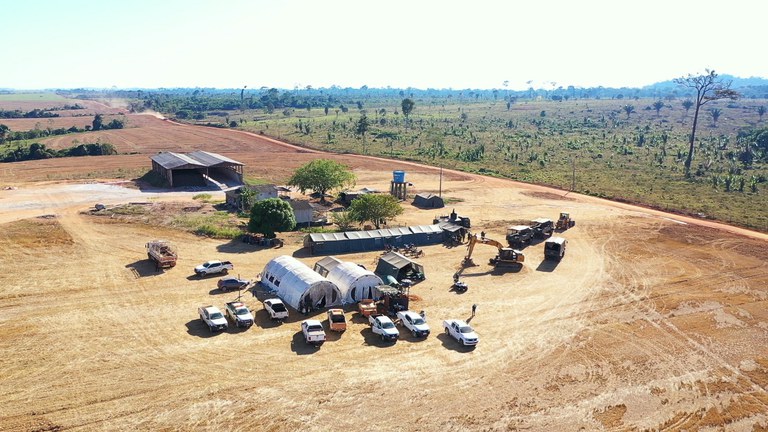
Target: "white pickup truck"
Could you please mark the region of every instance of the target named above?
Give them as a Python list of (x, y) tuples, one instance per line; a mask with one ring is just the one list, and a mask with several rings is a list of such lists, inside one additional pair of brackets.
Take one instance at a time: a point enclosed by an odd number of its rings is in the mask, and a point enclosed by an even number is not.
[(241, 302), (227, 302), (225, 310), (226, 317), (230, 320), (239, 328), (250, 328), (254, 323), (254, 318), (251, 312), (246, 305)]
[(211, 305), (198, 307), (198, 311), (200, 318), (208, 328), (210, 332), (227, 330), (228, 324), (226, 318), (217, 307)]
[(409, 310), (404, 311), (397, 312), (397, 317), (402, 325), (411, 332), (414, 337), (427, 337), (430, 333), (430, 328), (425, 319), (419, 314)]
[(204, 263), (195, 267), (194, 271), (196, 275), (201, 277), (213, 274), (226, 274), (229, 270), (233, 270), (233, 264), (229, 261), (208, 261)]
[(479, 339), (478, 336), (472, 328), (464, 320), (454, 320), (451, 319), (443, 321), (443, 326), (445, 330), (445, 333), (449, 335), (465, 346), (473, 346), (477, 345)]
[(369, 323), (374, 334), (378, 334), (382, 340), (390, 342), (396, 342), (399, 337), (399, 332), (390, 318), (385, 315), (371, 315), (369, 318)]
[(324, 343), (326, 339), (326, 335), (323, 328), (322, 323), (318, 320), (306, 320), (301, 323), (301, 327), (304, 338), (306, 343), (314, 345), (320, 345)]
[(267, 312), (272, 320), (284, 320), (288, 318), (289, 314), (288, 310), (285, 305), (280, 299), (276, 298), (269, 298), (271, 299), (266, 299), (263, 303), (264, 308)]

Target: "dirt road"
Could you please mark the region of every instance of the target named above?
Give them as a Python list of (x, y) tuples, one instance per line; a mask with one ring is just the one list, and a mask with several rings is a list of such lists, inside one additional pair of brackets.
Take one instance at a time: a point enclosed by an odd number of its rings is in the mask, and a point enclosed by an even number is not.
[[(682, 218), (578, 196), (568, 196), (491, 178), (451, 173), (443, 178), (443, 195), (452, 202), (446, 210), (420, 210), (409, 205), (397, 224), (424, 224), (453, 209), (472, 218), (473, 230), (485, 230), (488, 237), (503, 240), (507, 224), (570, 211), (578, 224), (563, 234), (571, 243), (561, 263), (544, 262), (542, 244), (525, 247), (526, 261), (521, 271), (498, 272), (486, 264), (496, 249), (478, 246), (473, 257), (478, 264), (462, 273), (470, 288), (464, 295), (450, 291), (451, 279), (467, 249), (430, 246), (421, 260), (428, 277), (411, 291), (421, 298), (412, 308), (426, 311), (433, 333), (426, 341), (405, 336), (393, 346), (382, 344), (349, 308), (350, 328), (317, 350), (302, 344), (298, 313), (282, 324), (271, 323), (260, 305), (264, 293), (244, 294), (243, 300), (257, 311), (255, 327), (211, 336), (195, 315), (198, 305), (223, 305), (237, 296), (215, 291), (216, 278), (192, 278), (191, 267), (206, 259), (229, 258), (240, 276), (253, 279), (278, 254), (294, 254), (310, 266), (319, 258), (300, 253), (301, 236), (291, 235), (283, 249), (254, 249), (241, 243), (215, 241), (172, 230), (78, 214), (95, 202), (65, 188), (20, 179), (18, 190), (1, 192), (0, 258), (13, 265), (0, 273), (0, 340), (2, 380), (0, 423), (2, 430), (299, 430), (322, 431), (332, 429), (409, 430), (756, 430), (768, 428), (768, 311), (768, 243), (758, 235), (753, 238), (694, 224)], [(477, 316), (470, 321), (481, 337), (476, 350), (463, 349), (439, 331), (442, 318), (469, 318), (471, 304), (478, 304)], [(158, 274), (145, 258), (144, 243), (153, 238), (168, 238), (180, 248), (178, 267)], [(386, 189), (393, 169), (404, 164), (365, 161), (356, 163), (358, 185)], [(405, 168), (415, 191), (437, 191), (439, 180), (431, 169)], [(372, 267), (379, 253), (346, 254), (339, 258)], [(56, 219), (26, 218), (43, 212), (57, 213)], [(135, 200), (134, 195), (111, 195), (114, 201)], [(37, 199), (43, 208), (28, 208)]]

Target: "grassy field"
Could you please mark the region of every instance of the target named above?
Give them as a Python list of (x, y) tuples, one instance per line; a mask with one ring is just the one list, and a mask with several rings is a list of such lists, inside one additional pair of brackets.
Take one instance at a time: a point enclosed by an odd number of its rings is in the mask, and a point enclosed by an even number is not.
[(48, 92), (30, 92), (28, 93), (0, 93), (0, 101), (62, 101), (69, 100), (57, 94)]
[[(326, 115), (322, 109), (269, 113), (245, 111), (227, 118), (237, 122), (240, 128), (310, 147), (340, 153), (349, 152), (425, 162), (446, 167), (557, 187), (597, 196), (641, 204), (661, 209), (712, 218), (768, 232), (768, 217), (763, 210), (768, 204), (768, 166), (764, 163), (743, 164), (737, 159), (742, 145), (737, 140), (738, 132), (768, 126), (768, 122), (757, 115), (757, 106), (766, 105), (766, 100), (715, 101), (705, 106), (700, 115), (691, 179), (684, 177), (684, 165), (693, 113), (685, 111), (680, 99), (663, 101), (665, 106), (657, 112), (652, 106), (655, 99), (633, 100), (519, 101), (507, 107), (505, 101), (416, 100), (416, 108), (407, 121), (399, 112), (397, 100), (388, 105), (364, 106), (363, 110), (351, 109), (346, 113), (333, 109)], [(370, 123), (364, 135), (359, 133), (359, 121), (364, 112)], [(720, 109), (721, 116), (714, 122), (709, 109)], [(627, 115), (624, 105), (633, 105), (634, 111)], [(210, 116), (206, 121), (226, 121)]]

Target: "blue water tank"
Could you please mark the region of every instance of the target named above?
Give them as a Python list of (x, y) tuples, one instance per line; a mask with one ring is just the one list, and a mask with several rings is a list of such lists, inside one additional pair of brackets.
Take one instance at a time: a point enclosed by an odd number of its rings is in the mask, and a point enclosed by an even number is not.
[(400, 170), (396, 170), (394, 171), (393, 172), (393, 179), (395, 183), (405, 183), (405, 172)]

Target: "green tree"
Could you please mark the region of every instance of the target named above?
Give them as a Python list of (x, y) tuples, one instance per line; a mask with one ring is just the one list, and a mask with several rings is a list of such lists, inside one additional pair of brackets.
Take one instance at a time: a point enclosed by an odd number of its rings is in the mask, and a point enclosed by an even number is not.
[(252, 208), (248, 228), (250, 232), (263, 234), (266, 238), (272, 238), (276, 237), (276, 232), (290, 231), (296, 228), (296, 221), (294, 212), (289, 203), (284, 200), (277, 198), (269, 198), (255, 203)]
[(3, 124), (0, 124), (0, 144), (4, 143), (6, 138), (6, 137), (10, 132), (11, 131), (9, 127)]
[(402, 100), (401, 105), (402, 113), (406, 120), (406, 124), (408, 122), (410, 115), (413, 111), (415, 107), (415, 103), (412, 99), (408, 98)]
[(663, 101), (659, 100), (655, 102), (652, 105), (656, 112), (657, 116), (659, 116), (660, 112), (660, 111), (665, 105)]
[[(764, 106), (760, 106), (757, 108), (757, 112), (759, 116), (759, 120), (761, 121), (763, 116), (766, 112), (766, 107)], [(2, 127), (2, 125), (0, 125), (0, 130)], [(1, 131), (0, 133), (1, 135)]]
[(373, 223), (378, 230), (381, 224), (403, 213), (403, 210), (398, 201), (394, 196), (386, 194), (366, 194), (352, 201), (349, 210), (353, 219), (361, 224), (369, 221)]
[(100, 114), (96, 114), (92, 122), (92, 130), (94, 131), (101, 130), (103, 125), (103, 116)]
[(690, 109), (693, 105), (694, 104), (692, 100), (688, 99), (682, 101), (682, 105), (686, 111), (686, 117)]
[(364, 112), (355, 125), (355, 133), (360, 136), (361, 136), (363, 144), (364, 152), (365, 154), (365, 146), (366, 142), (365, 140), (365, 136), (368, 131), (370, 127), (370, 122)]
[(712, 118), (713, 123), (713, 127), (717, 127), (717, 122), (722, 113), (722, 110), (718, 108), (711, 108), (709, 112)]
[(325, 194), (329, 191), (338, 188), (353, 186), (356, 180), (355, 175), (350, 171), (348, 167), (335, 161), (326, 159), (317, 159), (297, 169), (289, 180), (287, 184), (298, 187), (303, 194), (308, 190), (313, 191), (321, 195), (321, 202), (325, 202)]
[(356, 221), (352, 216), (351, 212), (347, 211), (339, 211), (331, 213), (331, 219), (332, 223), (336, 224), (341, 231), (347, 231), (351, 230), (352, 226)]
[(623, 110), (625, 111), (627, 115), (627, 119), (629, 119), (631, 114), (635, 111), (635, 107), (632, 105), (628, 104), (624, 106), (623, 105)]
[(690, 169), (694, 153), (694, 149), (695, 137), (700, 109), (704, 105), (710, 101), (722, 99), (729, 99), (734, 100), (738, 98), (739, 94), (730, 88), (731, 82), (726, 82), (719, 78), (714, 70), (706, 70), (705, 74), (695, 76), (690, 74), (686, 77), (677, 78), (673, 81), (679, 85), (694, 90), (696, 95), (694, 103), (695, 110), (691, 133), (689, 136), (689, 149), (685, 164), (685, 173), (686, 177), (690, 177)]

